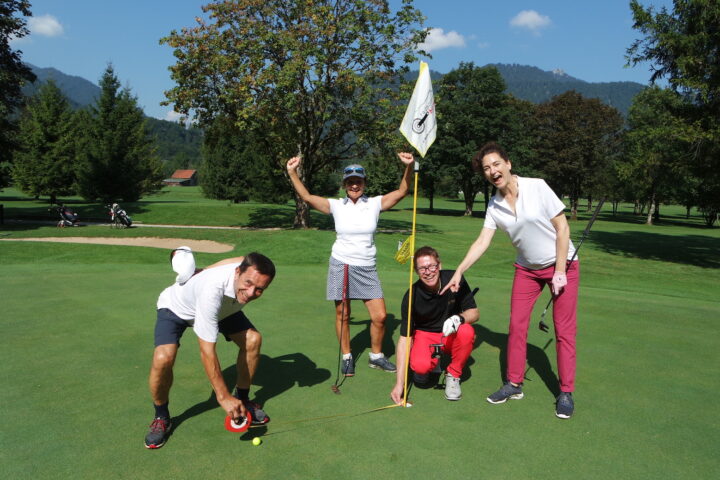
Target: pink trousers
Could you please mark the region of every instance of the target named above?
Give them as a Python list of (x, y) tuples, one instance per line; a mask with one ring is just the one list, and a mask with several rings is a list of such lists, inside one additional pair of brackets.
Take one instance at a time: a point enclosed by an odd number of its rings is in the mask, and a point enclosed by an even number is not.
[(428, 374), (438, 363), (440, 358), (432, 358), (433, 348), (430, 344), (444, 344), (442, 351), (451, 353), (451, 362), (446, 370), (454, 377), (459, 379), (463, 369), (472, 351), (475, 338), (474, 328), (467, 324), (461, 324), (456, 333), (443, 338), (441, 332), (430, 332), (415, 330), (412, 348), (410, 354), (410, 367), (416, 374)]
[[(555, 266), (537, 270), (532, 270), (515, 264), (516, 269), (513, 283), (507, 353), (507, 379), (514, 383), (523, 383), (527, 349), (527, 335), (533, 307), (544, 286), (550, 287)], [(567, 284), (559, 295), (553, 298), (552, 309), (556, 343), (557, 365), (561, 392), (573, 392), (576, 368), (576, 313), (579, 281), (580, 275), (579, 261), (572, 261), (567, 270)]]

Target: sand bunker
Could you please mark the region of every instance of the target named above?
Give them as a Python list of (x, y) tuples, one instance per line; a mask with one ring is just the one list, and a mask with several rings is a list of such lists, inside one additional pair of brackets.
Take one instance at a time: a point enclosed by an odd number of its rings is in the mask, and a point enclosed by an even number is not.
[(235, 246), (208, 240), (197, 240), (173, 238), (143, 237), (130, 237), (126, 238), (106, 237), (41, 237), (36, 238), (23, 238), (1, 239), (5, 241), (23, 241), (46, 242), (77, 243), (149, 247), (168, 249), (172, 249), (182, 246), (189, 246), (193, 251), (207, 253), (223, 253), (232, 251)]

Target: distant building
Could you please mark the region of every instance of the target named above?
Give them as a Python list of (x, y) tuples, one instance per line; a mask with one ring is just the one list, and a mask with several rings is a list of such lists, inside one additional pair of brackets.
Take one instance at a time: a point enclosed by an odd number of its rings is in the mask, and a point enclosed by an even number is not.
[(163, 180), (163, 185), (176, 186), (193, 186), (197, 185), (197, 170), (176, 170), (170, 178)]

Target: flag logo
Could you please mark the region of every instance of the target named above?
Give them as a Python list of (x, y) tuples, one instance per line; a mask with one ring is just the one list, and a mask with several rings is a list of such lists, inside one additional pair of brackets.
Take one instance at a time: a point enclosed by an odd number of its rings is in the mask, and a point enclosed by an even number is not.
[(404, 117), (400, 127), (400, 131), (412, 146), (424, 157), (427, 151), (434, 141), (436, 137), (437, 124), (434, 98), (428, 65), (426, 62), (421, 62), (418, 78)]

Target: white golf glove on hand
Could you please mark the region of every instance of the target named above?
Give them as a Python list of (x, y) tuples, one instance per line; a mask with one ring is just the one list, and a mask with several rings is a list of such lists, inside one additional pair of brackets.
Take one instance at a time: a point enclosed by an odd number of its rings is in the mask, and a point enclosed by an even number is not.
[(195, 262), (191, 247), (182, 246), (175, 250), (171, 263), (172, 263), (173, 271), (177, 273), (176, 283), (182, 285), (188, 281), (192, 277), (195, 272)]
[(456, 333), (459, 327), (463, 323), (463, 319), (458, 315), (453, 315), (444, 321), (443, 330), (443, 336), (448, 336), (454, 333)]
[(567, 286), (567, 277), (565, 273), (555, 272), (551, 281), (552, 285), (552, 291), (555, 296), (559, 295), (563, 287)]

